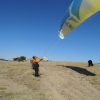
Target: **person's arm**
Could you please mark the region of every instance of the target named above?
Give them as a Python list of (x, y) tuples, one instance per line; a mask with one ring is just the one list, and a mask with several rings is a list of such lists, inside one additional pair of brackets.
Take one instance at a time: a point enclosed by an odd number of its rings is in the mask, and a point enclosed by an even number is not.
[(34, 63), (38, 63), (43, 59), (36, 59), (38, 60), (33, 60)]
[(42, 60), (38, 59), (34, 61), (36, 62), (37, 63), (38, 63)]

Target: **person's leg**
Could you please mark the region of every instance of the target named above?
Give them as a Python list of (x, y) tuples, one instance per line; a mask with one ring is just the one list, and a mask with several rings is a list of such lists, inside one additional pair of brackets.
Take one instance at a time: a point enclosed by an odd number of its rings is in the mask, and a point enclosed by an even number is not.
[(38, 66), (35, 71), (35, 76), (38, 77), (39, 76), (38, 71), (39, 73)]
[(93, 66), (92, 60), (91, 62), (91, 66)]
[(36, 78), (37, 74), (36, 72), (37, 72), (35, 68), (34, 71), (35, 69), (35, 76)]

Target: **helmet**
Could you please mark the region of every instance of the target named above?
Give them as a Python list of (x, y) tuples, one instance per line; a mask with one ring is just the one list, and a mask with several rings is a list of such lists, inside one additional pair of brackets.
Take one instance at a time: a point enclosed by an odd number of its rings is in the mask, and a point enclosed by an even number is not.
[(37, 57), (34, 56), (31, 58), (35, 59)]

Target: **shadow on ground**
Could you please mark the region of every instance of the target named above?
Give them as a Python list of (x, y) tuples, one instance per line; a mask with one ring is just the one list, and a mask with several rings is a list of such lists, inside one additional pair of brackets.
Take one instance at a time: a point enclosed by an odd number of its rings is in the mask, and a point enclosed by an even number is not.
[(97, 75), (83, 68), (78, 67), (74, 66), (66, 66), (62, 65), (58, 65), (56, 66), (61, 66), (72, 69), (73, 70), (81, 74), (83, 74), (89, 76), (95, 76)]
[(97, 75), (83, 68), (78, 67), (74, 66), (66, 66), (64, 67), (69, 68), (81, 74), (84, 74), (88, 76), (94, 76)]

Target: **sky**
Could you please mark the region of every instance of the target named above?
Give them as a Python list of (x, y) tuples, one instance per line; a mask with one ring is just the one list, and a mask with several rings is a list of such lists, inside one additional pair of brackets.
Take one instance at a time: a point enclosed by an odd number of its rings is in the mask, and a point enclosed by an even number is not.
[(86, 61), (91, 60), (94, 62), (100, 62), (100, 12), (97, 13), (91, 17), (82, 24), (63, 39), (60, 39), (58, 35), (59, 35), (59, 29), (63, 18), (72, 1), (73, 0), (0, 0), (0, 58), (12, 60), (15, 57), (25, 56), (28, 60), (28, 58), (32, 58), (32, 56), (36, 56), (40, 58), (44, 56), (46, 56), (49, 60), (56, 61), (63, 61), (84, 62), (88, 62)]

